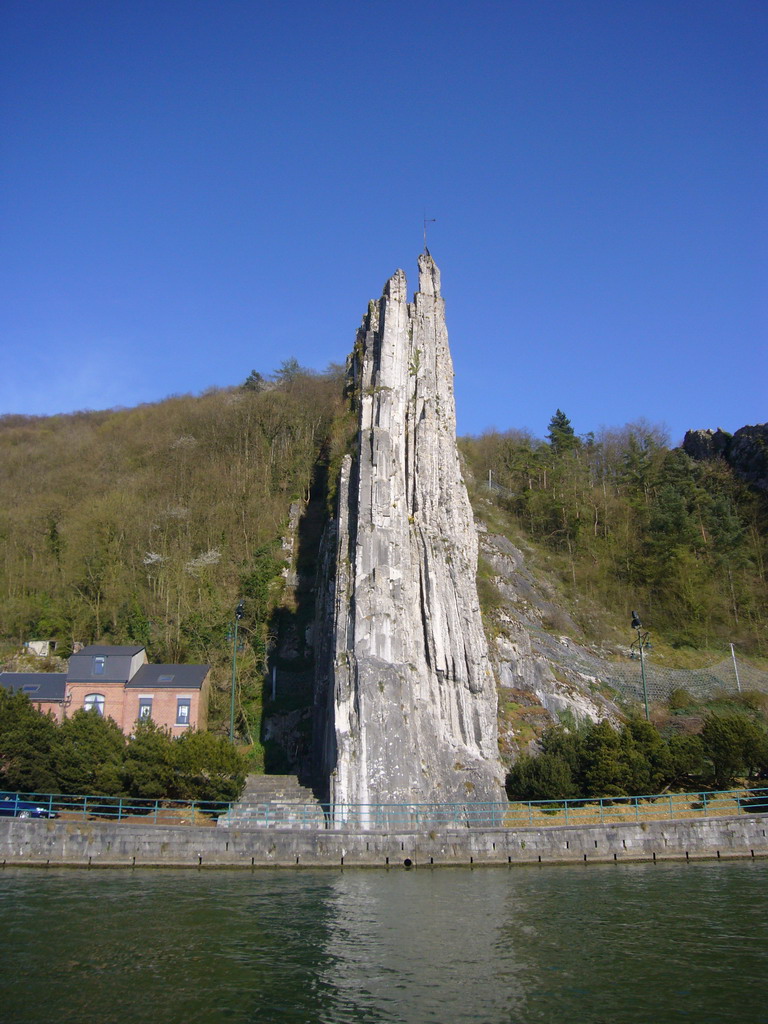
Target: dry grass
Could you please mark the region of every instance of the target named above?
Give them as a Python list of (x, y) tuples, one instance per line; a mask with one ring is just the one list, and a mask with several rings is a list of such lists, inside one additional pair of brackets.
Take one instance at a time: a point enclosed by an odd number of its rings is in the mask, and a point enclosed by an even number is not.
[(549, 827), (561, 825), (614, 823), (667, 820), (671, 819), (737, 815), (739, 811), (738, 800), (733, 796), (725, 795), (707, 796), (705, 801), (698, 793), (672, 793), (649, 800), (638, 799), (637, 805), (632, 798), (613, 801), (603, 799), (602, 808), (599, 801), (574, 804), (567, 807), (552, 805), (552, 809), (544, 811), (540, 805), (529, 806), (523, 803), (513, 803), (505, 816), (505, 827)]
[(81, 822), (87, 820), (142, 824), (171, 826), (190, 825), (206, 827), (215, 826), (216, 822), (215, 818), (198, 810), (187, 807), (160, 807), (155, 814), (154, 808), (147, 813), (132, 813), (126, 810), (121, 813), (118, 820), (117, 809), (101, 814), (93, 814), (89, 811), (84, 814), (83, 809), (63, 809), (58, 812), (58, 820), (63, 821)]

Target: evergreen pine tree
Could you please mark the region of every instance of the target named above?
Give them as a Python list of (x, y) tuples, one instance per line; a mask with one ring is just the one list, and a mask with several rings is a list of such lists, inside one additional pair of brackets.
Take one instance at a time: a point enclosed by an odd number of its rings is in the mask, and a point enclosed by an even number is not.
[(577, 449), (581, 445), (567, 416), (558, 408), (549, 423), (547, 438), (553, 450), (558, 454), (567, 451)]
[(244, 390), (250, 390), (258, 393), (263, 391), (266, 387), (266, 383), (262, 374), (255, 370), (252, 370), (244, 382), (241, 386)]

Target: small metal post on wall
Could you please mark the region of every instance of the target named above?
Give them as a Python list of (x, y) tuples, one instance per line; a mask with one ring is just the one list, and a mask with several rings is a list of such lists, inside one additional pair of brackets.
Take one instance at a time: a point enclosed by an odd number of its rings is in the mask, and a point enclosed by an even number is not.
[(735, 655), (734, 645), (732, 642), (729, 644), (731, 652), (737, 687), (739, 693), (741, 693), (740, 679), (739, 676), (736, 658)]
[(636, 642), (638, 646), (641, 666), (641, 674), (643, 690), (646, 720), (650, 719), (644, 656), (644, 649), (648, 641), (649, 632), (641, 633), (642, 625), (636, 612), (632, 611), (632, 628), (637, 631), (637, 638)]
[(238, 625), (244, 614), (244, 602), (240, 601), (235, 609), (234, 618), (233, 643), (232, 670), (231, 698), (230, 717), (230, 725), (229, 736), (230, 742), (234, 742), (235, 695), (236, 689), (236, 676), (237, 654), (238, 632)]

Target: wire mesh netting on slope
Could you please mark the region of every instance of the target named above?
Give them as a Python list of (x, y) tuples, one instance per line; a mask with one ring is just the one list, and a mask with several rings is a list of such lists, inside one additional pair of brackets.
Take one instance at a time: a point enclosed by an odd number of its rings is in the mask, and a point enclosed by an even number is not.
[[(693, 669), (672, 669), (654, 663), (652, 649), (645, 653), (645, 678), (649, 701), (665, 702), (675, 690), (685, 690), (694, 697), (711, 698), (724, 693), (730, 695), (748, 691), (768, 692), (768, 672), (739, 658), (735, 661), (729, 656), (710, 666)], [(606, 686), (616, 691), (623, 699), (642, 702), (644, 698), (641, 666), (639, 656), (621, 661), (610, 661), (593, 654), (569, 641), (557, 643), (543, 630), (529, 628), (535, 646), (548, 657), (600, 688)]]
[[(740, 691), (755, 691), (768, 692), (768, 672), (763, 671), (743, 661), (738, 662), (738, 680), (733, 661), (729, 657), (711, 666), (695, 669), (673, 669), (655, 665), (647, 655), (645, 661), (645, 677), (649, 700), (666, 701), (675, 690), (683, 689), (695, 697), (710, 698), (722, 693), (734, 694)], [(643, 688), (641, 666), (638, 659), (626, 663), (606, 664), (606, 682), (626, 698), (643, 700)]]

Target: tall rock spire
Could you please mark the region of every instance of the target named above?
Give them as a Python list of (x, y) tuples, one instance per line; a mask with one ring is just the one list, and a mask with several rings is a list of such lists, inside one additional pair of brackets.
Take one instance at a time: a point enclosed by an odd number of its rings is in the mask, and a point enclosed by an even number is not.
[(438, 269), (427, 250), (419, 258), (419, 290), (409, 304), (405, 274), (400, 269), (387, 281), (381, 300), (369, 303), (348, 367), (357, 401), (359, 431), (355, 459), (347, 456), (341, 468), (338, 517), (318, 638), (317, 708), (321, 722), (322, 769), (329, 779), (332, 803), (451, 802), (503, 800), (497, 742), (495, 685), (481, 620), (476, 585), (477, 537), (456, 449), (453, 374)]

